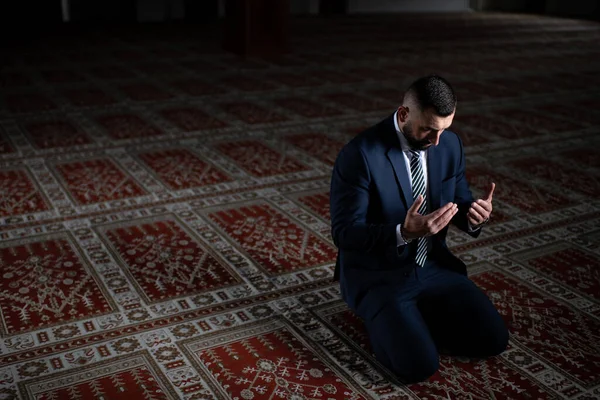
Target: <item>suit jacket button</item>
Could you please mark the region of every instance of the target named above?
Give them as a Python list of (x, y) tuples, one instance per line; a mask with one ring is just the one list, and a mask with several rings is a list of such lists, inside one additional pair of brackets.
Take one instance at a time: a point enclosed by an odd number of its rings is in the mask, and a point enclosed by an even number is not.
[(408, 277), (410, 275), (409, 272), (405, 272), (404, 275), (406, 277)]

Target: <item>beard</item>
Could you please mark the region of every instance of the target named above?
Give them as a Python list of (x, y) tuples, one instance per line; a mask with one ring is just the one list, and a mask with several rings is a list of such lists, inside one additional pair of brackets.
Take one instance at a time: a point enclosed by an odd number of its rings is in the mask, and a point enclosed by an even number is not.
[(402, 130), (401, 130), (409, 145), (412, 149), (417, 150), (424, 150), (431, 146), (431, 142), (428, 139), (418, 140), (414, 138), (413, 131), (410, 125), (406, 124)]

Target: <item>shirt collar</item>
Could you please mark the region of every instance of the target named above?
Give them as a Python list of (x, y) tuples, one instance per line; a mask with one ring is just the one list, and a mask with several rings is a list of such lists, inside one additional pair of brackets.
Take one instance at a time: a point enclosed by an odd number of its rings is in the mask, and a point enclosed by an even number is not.
[(401, 148), (403, 152), (408, 152), (412, 149), (411, 148), (406, 139), (398, 124), (397, 115), (398, 111), (396, 111), (393, 116), (394, 124), (396, 131), (400, 141)]

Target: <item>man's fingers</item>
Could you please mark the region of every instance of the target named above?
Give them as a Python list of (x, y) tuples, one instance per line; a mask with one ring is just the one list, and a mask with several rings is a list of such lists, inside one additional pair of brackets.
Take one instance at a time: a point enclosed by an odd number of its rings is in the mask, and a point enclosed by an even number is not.
[(427, 216), (430, 217), (430, 222), (433, 226), (437, 224), (449, 215), (453, 216), (459, 207), (454, 203), (449, 203)]
[(470, 213), (466, 214), (475, 220), (475, 223), (479, 224), (480, 222), (485, 220), (486, 217), (474, 208), (469, 208), (469, 212)]
[(491, 202), (492, 200), (493, 194), (496, 186), (494, 182), (491, 182), (490, 189), (488, 191), (486, 198), (486, 200)]
[(492, 209), (492, 205), (491, 202), (484, 200), (480, 199), (475, 202), (477, 204), (485, 210), (490, 213), (491, 213)]
[(476, 213), (475, 216), (479, 215), (480, 216), (484, 219), (489, 215), (489, 212), (476, 202), (475, 202), (471, 204), (470, 212), (471, 210), (474, 211)]
[(467, 218), (469, 222), (473, 225), (479, 225), (480, 222), (469, 213), (468, 215), (467, 213)]
[(456, 206), (456, 204), (454, 203), (448, 203), (443, 206), (428, 215), (431, 219), (436, 219), (438, 218), (446, 212)]
[(451, 220), (454, 216), (458, 210), (458, 207), (454, 204), (450, 203), (453, 205), (448, 207), (447, 205), (443, 207), (435, 212), (445, 209), (446, 210), (437, 216), (429, 215), (433, 217), (427, 222), (429, 230), (430, 230), (430, 234), (435, 234), (446, 226)]
[(435, 234), (437, 233), (449, 224), (458, 211), (458, 209), (457, 208), (444, 214), (443, 218), (438, 220), (436, 224), (435, 231), (431, 234)]
[(415, 200), (413, 204), (409, 209), (408, 212), (411, 213), (418, 213), (418, 209), (419, 209), (424, 200), (423, 196), (421, 195), (419, 195)]

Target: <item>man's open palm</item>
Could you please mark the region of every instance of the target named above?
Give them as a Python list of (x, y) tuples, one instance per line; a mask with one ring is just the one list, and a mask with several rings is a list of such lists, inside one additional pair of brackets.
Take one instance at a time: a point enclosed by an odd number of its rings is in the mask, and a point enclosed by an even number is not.
[(431, 236), (437, 233), (445, 227), (452, 219), (458, 210), (456, 203), (448, 203), (431, 213), (426, 215), (419, 214), (418, 210), (425, 199), (420, 195), (409, 209), (402, 228), (402, 236), (408, 239)]

